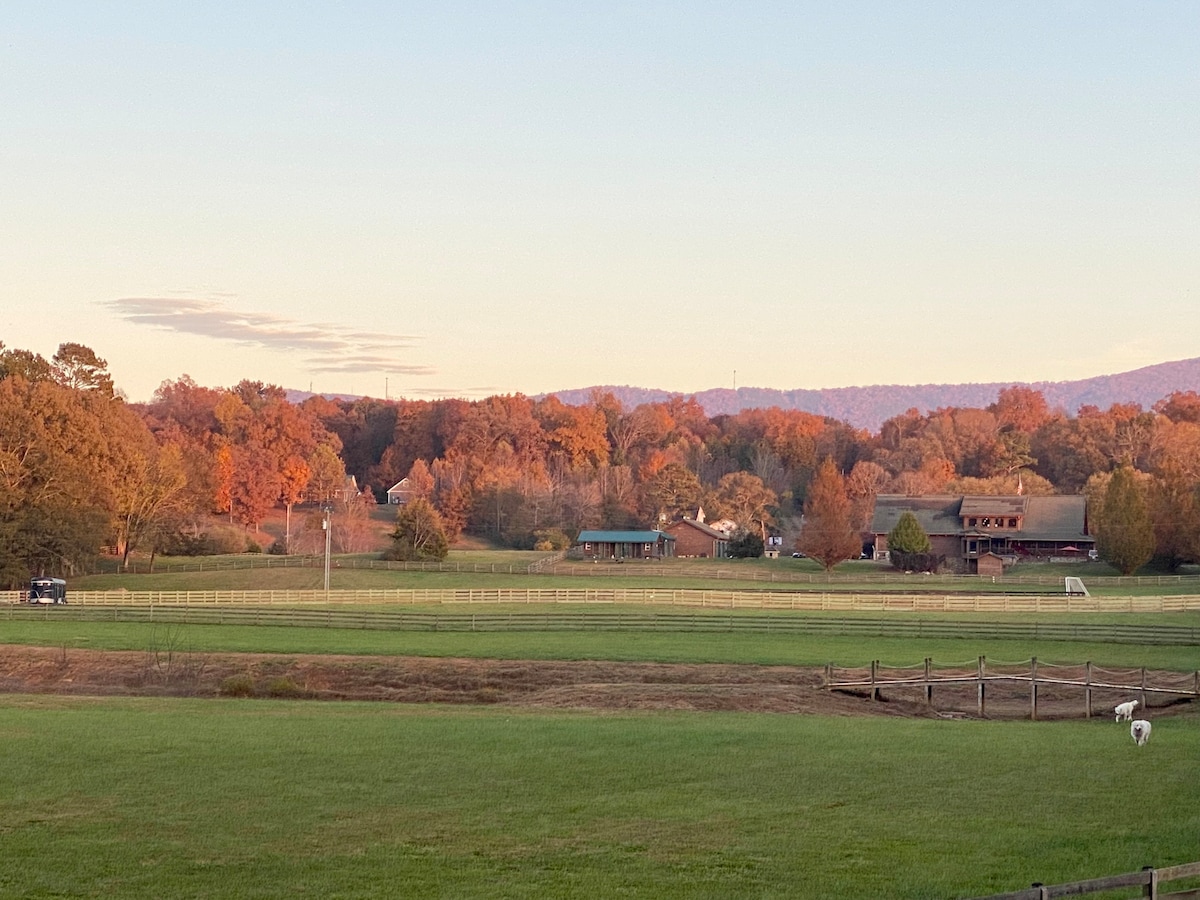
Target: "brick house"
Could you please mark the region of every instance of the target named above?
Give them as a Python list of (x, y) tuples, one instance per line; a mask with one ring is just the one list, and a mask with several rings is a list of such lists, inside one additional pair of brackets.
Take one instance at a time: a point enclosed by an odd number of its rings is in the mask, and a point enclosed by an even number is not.
[(668, 526), (664, 530), (675, 537), (675, 555), (681, 557), (723, 558), (728, 556), (729, 538), (727, 534), (712, 527), (699, 520), (686, 517)]

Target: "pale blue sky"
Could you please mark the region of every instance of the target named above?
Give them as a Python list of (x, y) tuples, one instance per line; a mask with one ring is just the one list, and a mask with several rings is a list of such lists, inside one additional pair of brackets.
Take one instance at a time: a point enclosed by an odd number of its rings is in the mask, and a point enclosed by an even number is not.
[(137, 401), (184, 372), (212, 387), (252, 378), (300, 389), (416, 397), (465, 396), (623, 384), (692, 392), (736, 384), (787, 389), (891, 383), (1071, 380), (1200, 355), (1200, 7), (1197, 3), (350, 3), (10, 3), (0, 18), (0, 341), (49, 356), (62, 341), (85, 342), (108, 360), (118, 386)]

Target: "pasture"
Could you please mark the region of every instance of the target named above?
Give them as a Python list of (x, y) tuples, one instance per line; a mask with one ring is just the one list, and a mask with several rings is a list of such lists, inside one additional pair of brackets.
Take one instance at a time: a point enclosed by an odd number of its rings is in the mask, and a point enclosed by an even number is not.
[(1200, 781), (1193, 776), (1200, 738), (1196, 720), (1178, 717), (1157, 722), (1152, 742), (1141, 749), (1112, 721), (1033, 723), (694, 713), (617, 714), (527, 713), (513, 710), (267, 700), (105, 699), (7, 695), (0, 698), (0, 895), (145, 897), (641, 897), (953, 898), (1191, 860), (1200, 828)]
[[(1199, 711), (1187, 707), (1156, 719), (1153, 739), (1140, 749), (1112, 718), (1031, 722), (840, 714), (552, 709), (511, 704), (449, 705), (380, 702), (0, 693), (0, 896), (225, 897), (640, 897), (955, 898), (1200, 860)], [(427, 630), (83, 620), (56, 610), (0, 618), (0, 643), (50, 647), (66, 662), (83, 650), (162, 652), (203, 659), (205, 654), (327, 655), (782, 666), (913, 664), (930, 655), (941, 665), (988, 658), (1194, 671), (1200, 667), (1200, 646), (987, 636), (972, 626), (958, 638), (889, 633), (886, 623), (929, 620), (981, 624), (984, 615), (886, 613), (877, 631), (704, 629)], [(258, 569), (79, 579), (81, 589), (253, 589), (321, 578), (320, 569)], [(334, 585), (412, 587), (415, 580), (462, 584), (577, 582), (587, 577), (344, 570), (335, 571)], [(986, 616), (1003, 621), (1197, 625), (1196, 613)], [(699, 615), (849, 621), (862, 615), (730, 610)], [(456, 604), (405, 608), (434, 616), (470, 612)], [(488, 613), (537, 614), (537, 607), (490, 605)], [(670, 577), (653, 576), (650, 585), (688, 586)], [(555, 606), (586, 618), (594, 608)], [(621, 607), (633, 613), (658, 614), (655, 607)]]
[[(708, 663), (819, 666), (832, 662), (849, 666), (863, 666), (876, 659), (890, 665), (911, 665), (930, 655), (940, 664), (963, 664), (983, 656), (1001, 663), (1035, 657), (1050, 663), (1081, 664), (1089, 660), (1100, 665), (1190, 671), (1200, 670), (1200, 645), (1160, 645), (1031, 639), (998, 639), (973, 635), (961, 638), (892, 637), (883, 626), (876, 634), (838, 634), (755, 631), (701, 632), (668, 628), (635, 631), (573, 630), (524, 631), (392, 630), (264, 625), (161, 625), (149, 622), (76, 621), (56, 614), (65, 610), (48, 610), (36, 619), (0, 620), (1, 643), (54, 647), (69, 655), (70, 649), (139, 650), (170, 644), (178, 652), (262, 652), (282, 654), (333, 654), (557, 660), (597, 659), (636, 662)], [(514, 608), (513, 616), (536, 615), (537, 608)], [(1137, 616), (1137, 621), (1156, 621), (1154, 616)]]
[[(1103, 563), (1021, 564), (1001, 579), (898, 573), (882, 563), (849, 560), (828, 574), (810, 559), (675, 559), (608, 564), (562, 563), (534, 573), (529, 567), (546, 560), (545, 554), (526, 551), (453, 551), (443, 564), (386, 563), (366, 555), (334, 556), (330, 570), (333, 589), (412, 589), (573, 588), (600, 585), (610, 588), (765, 589), (836, 592), (882, 591), (905, 592), (935, 590), (977, 593), (1062, 593), (1064, 576), (1081, 576), (1095, 596), (1130, 596), (1200, 594), (1200, 576), (1192, 566), (1179, 575), (1151, 574), (1119, 579), (1115, 570)], [(189, 590), (318, 589), (324, 584), (324, 559), (311, 557), (241, 556), (157, 559), (151, 574), (146, 560), (133, 560), (134, 572), (88, 575), (71, 579), (72, 590)]]

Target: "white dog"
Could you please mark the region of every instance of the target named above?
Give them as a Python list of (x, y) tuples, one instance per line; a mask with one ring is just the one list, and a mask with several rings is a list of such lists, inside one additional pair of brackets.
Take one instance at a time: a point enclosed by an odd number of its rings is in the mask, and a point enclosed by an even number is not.
[(1138, 746), (1144, 745), (1147, 741), (1151, 732), (1151, 722), (1139, 719), (1132, 722), (1131, 727), (1131, 735)]
[(1139, 702), (1137, 699), (1118, 704), (1115, 708), (1115, 721), (1131, 721), (1135, 708)]

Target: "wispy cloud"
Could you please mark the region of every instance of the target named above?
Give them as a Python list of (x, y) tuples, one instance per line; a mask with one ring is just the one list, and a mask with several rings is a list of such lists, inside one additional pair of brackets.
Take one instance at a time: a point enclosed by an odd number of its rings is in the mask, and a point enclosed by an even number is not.
[(330, 323), (305, 323), (279, 316), (235, 309), (222, 300), (190, 297), (134, 297), (102, 302), (125, 321), (169, 331), (211, 338), (276, 352), (300, 354), (305, 368), (315, 374), (345, 374), (376, 373), (410, 375), (432, 375), (436, 370), (430, 366), (401, 362), (396, 358), (421, 340), (416, 336), (364, 331)]

